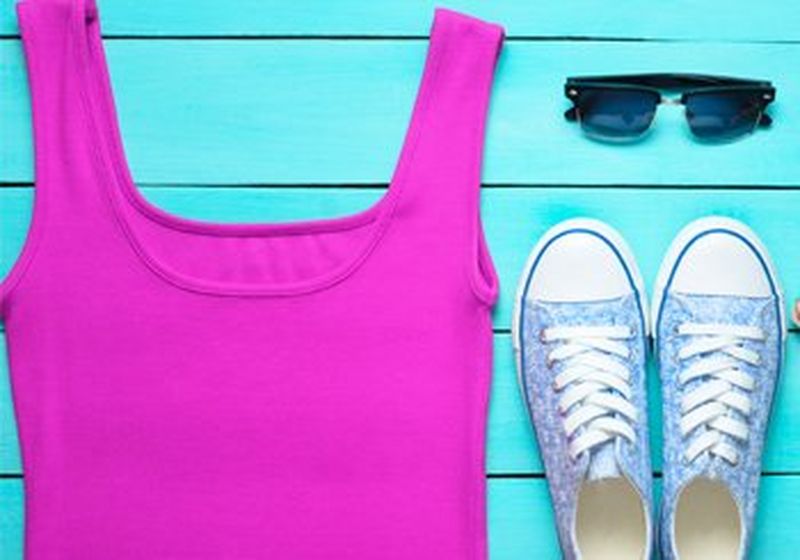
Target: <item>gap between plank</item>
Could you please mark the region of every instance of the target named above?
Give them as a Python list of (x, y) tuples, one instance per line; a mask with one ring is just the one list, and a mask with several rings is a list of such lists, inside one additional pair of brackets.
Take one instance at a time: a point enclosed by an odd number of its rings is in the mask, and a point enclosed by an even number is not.
[[(380, 35), (370, 34), (243, 34), (239, 35), (225, 34), (135, 34), (111, 33), (102, 35), (104, 40), (147, 41), (372, 41), (376, 42), (389, 41), (405, 41), (412, 42), (429, 41), (428, 34), (384, 34)], [(625, 43), (705, 44), (764, 45), (800, 45), (800, 39), (710, 39), (692, 38), (595, 36), (573, 35), (522, 35), (505, 36), (506, 42), (580, 42)], [(19, 34), (0, 34), (0, 40), (20, 40)]]
[[(511, 329), (507, 327), (493, 327), (493, 335), (511, 335)], [(790, 334), (800, 333), (800, 327), (793, 323), (788, 325), (788, 330)], [(0, 335), (3, 335), (5, 331), (4, 325), (0, 322)]]
[[(489, 480), (516, 479), (545, 479), (546, 475), (542, 473), (508, 472), (510, 473), (486, 473), (485, 478)], [(800, 472), (778, 471), (763, 471), (760, 477), (796, 477), (800, 476)], [(20, 480), (24, 479), (24, 474), (20, 473), (0, 473), (0, 481), (5, 480)], [(653, 478), (658, 479), (663, 477), (662, 471), (653, 471)]]
[[(492, 479), (543, 479), (547, 476), (543, 473), (510, 472), (511, 473), (487, 473), (486, 478), (491, 480)], [(777, 478), (784, 477), (796, 477), (800, 476), (800, 472), (780, 471), (762, 471), (760, 477), (773, 477)], [(654, 479), (661, 479), (663, 476), (663, 472), (657, 470), (652, 473)]]
[[(778, 185), (750, 185), (746, 184), (732, 185), (692, 184), (596, 183), (591, 184), (573, 183), (525, 183), (485, 182), (481, 186), (486, 189), (557, 189), (572, 190), (581, 189), (598, 190), (603, 189), (636, 190), (725, 191), (793, 191), (800, 190), (800, 184)], [(137, 186), (141, 188), (213, 189), (218, 188), (243, 189), (267, 189), (296, 190), (309, 188), (355, 190), (378, 190), (387, 188), (387, 183), (374, 182), (346, 183), (190, 183), (138, 182)], [(0, 181), (0, 188), (31, 188), (35, 184), (30, 181)]]
[[(616, 185), (612, 184), (558, 184), (536, 183), (483, 183), (482, 187), (489, 189), (508, 190), (539, 189), (590, 190), (606, 189), (656, 191), (764, 191), (779, 192), (800, 190), (800, 185), (785, 186), (771, 185), (687, 185), (677, 184), (657, 185), (635, 184)], [(331, 183), (327, 184), (313, 183), (274, 184), (270, 183), (212, 183), (208, 184), (186, 183), (149, 183), (144, 182), (136, 184), (143, 188), (210, 189), (262, 189), (285, 190), (303, 190), (312, 188), (350, 190), (382, 190), (387, 188), (387, 183)], [(0, 191), (4, 188), (33, 188), (33, 182), (8, 182), (0, 181)], [(494, 334), (510, 334), (510, 328), (494, 328)], [(800, 332), (800, 327), (791, 323), (788, 328), (791, 333)], [(0, 334), (5, 330), (0, 324)]]

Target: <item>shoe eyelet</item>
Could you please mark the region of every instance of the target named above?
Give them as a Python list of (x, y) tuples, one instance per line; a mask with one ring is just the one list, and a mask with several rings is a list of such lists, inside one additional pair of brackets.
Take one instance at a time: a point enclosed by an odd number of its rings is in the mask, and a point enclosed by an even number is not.
[(538, 335), (539, 341), (543, 343), (547, 343), (548, 342), (545, 329), (540, 329)]

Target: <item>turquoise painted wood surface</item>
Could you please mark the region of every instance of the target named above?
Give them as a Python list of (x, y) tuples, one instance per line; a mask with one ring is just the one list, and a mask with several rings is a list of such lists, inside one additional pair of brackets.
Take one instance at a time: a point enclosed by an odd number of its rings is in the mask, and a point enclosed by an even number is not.
[[(382, 0), (376, 3), (357, 0), (304, 0), (298, 3), (279, 0), (169, 0), (106, 0), (101, 3), (105, 33), (109, 35), (178, 35), (287, 36), (364, 35), (380, 37), (390, 35), (425, 35), (428, 30), (430, 15), (435, 6), (445, 4), (450, 7), (504, 23), (511, 37), (585, 37), (773, 41), (800, 38), (800, 6), (791, 0), (767, 0), (743, 9), (727, 0), (675, 0), (666, 4), (646, 0), (598, 3), (593, 0), (574, 0), (525, 2), (517, 0), (455, 0), (444, 2), (433, 0)], [(15, 34), (17, 30), (11, 8), (0, 11), (0, 33)]]
[(7, 363), (7, 355), (5, 337), (0, 335), (0, 476), (7, 474), (17, 474), (22, 472), (13, 407)]
[[(639, 43), (569, 42), (509, 42), (501, 59), (489, 124), (484, 179), (488, 184), (615, 185), (764, 185), (797, 186), (800, 175), (800, 106), (794, 101), (800, 97), (800, 44)], [(387, 183), (392, 173), (421, 72), (426, 45), (424, 41), (350, 41), (114, 40), (107, 43), (111, 69), (134, 178), (140, 183), (313, 184)], [(678, 71), (702, 71), (774, 78), (779, 91), (772, 112), (776, 125), (743, 141), (720, 146), (702, 146), (691, 139), (679, 108), (663, 106), (652, 131), (643, 142), (624, 148), (584, 140), (577, 126), (562, 117), (568, 104), (562, 93), (563, 78), (570, 74), (641, 71), (654, 68)], [(0, 41), (0, 82), (11, 92), (0, 97), (0, 134), (16, 141), (0, 143), (0, 182), (28, 182), (32, 180), (29, 110), (19, 42)]]
[[(488, 518), (490, 533), (490, 559), (495, 560), (521, 560), (557, 558), (556, 538), (551, 511), (547, 505), (549, 499), (544, 479), (507, 478), (488, 480)], [(793, 557), (792, 547), (797, 545), (796, 518), (792, 514), (800, 501), (800, 477), (763, 477), (760, 507), (757, 517), (758, 530), (755, 535), (751, 557), (755, 559), (788, 559)], [(12, 560), (22, 559), (22, 535), (23, 499), (22, 482), (17, 480), (0, 480), (0, 558)], [(782, 516), (773, 513), (782, 512)]]
[[(488, 239), (501, 277), (502, 294), (494, 317), (496, 352), (488, 437), (489, 512), (491, 559), (555, 558), (555, 536), (539, 457), (516, 385), (508, 332), (511, 298), (519, 269), (536, 238), (549, 226), (570, 216), (587, 215), (610, 221), (628, 237), (649, 283), (673, 234), (688, 220), (710, 213), (731, 215), (752, 224), (772, 250), (790, 296), (800, 295), (800, 113), (800, 77), (800, 3), (774, 0), (736, 10), (725, 0), (605, 3), (601, 8), (591, 0), (552, 2), (455, 0), (451, 6), (506, 23), (510, 37), (499, 67), (488, 133), (483, 206)], [(100, 0), (113, 78), (133, 174), (153, 202), (173, 212), (201, 219), (232, 221), (263, 221), (325, 217), (351, 213), (372, 204), (391, 175), (421, 71), (433, 2), (426, 0), (357, 1), (197, 0)], [(589, 142), (562, 119), (561, 81), (568, 74), (656, 70), (719, 72), (773, 78), (779, 87), (775, 127), (737, 143), (714, 147), (696, 145), (687, 135), (679, 111), (664, 108), (648, 141), (622, 148)], [(30, 218), (33, 174), (27, 85), (11, 0), (0, 0), (0, 275), (4, 274), (20, 250)], [(754, 559), (788, 559), (800, 543), (794, 520), (800, 512), (800, 331), (790, 334), (787, 363), (768, 440)], [(0, 559), (22, 559), (23, 500), (22, 476), (0, 325)], [(654, 468), (659, 470), (660, 422), (657, 375), (650, 367)]]
[[(648, 285), (653, 280), (664, 253), (675, 234), (689, 221), (708, 214), (729, 215), (750, 224), (764, 240), (777, 264), (787, 295), (800, 297), (800, 239), (793, 243), (799, 230), (797, 214), (800, 203), (800, 190), (665, 189), (652, 187), (636, 189), (604, 188), (562, 188), (492, 187), (483, 189), (483, 210), (485, 227), (501, 282), (501, 296), (494, 316), (495, 328), (507, 330), (510, 326), (513, 295), (519, 272), (534, 242), (551, 226), (569, 217), (588, 216), (610, 222), (625, 235), (635, 253)], [(302, 219), (343, 215), (367, 208), (383, 193), (381, 188), (308, 187), (304, 188), (176, 187), (143, 187), (143, 193), (153, 202), (171, 212), (203, 220), (222, 221), (273, 221), (287, 218)], [(8, 188), (0, 191), (3, 243), (0, 247), (0, 274), (11, 265), (25, 237), (32, 200), (32, 188)]]
[[(542, 469), (517, 389), (509, 337), (510, 311), (518, 274), (532, 244), (548, 227), (572, 215), (588, 215), (614, 223), (629, 241), (650, 286), (665, 250), (680, 225), (708, 212), (732, 215), (751, 224), (768, 244), (790, 294), (800, 293), (800, 243), (785, 243), (786, 232), (792, 230), (800, 200), (800, 190), (760, 191), (696, 191), (655, 189), (613, 189), (495, 188), (484, 189), (483, 205), (486, 232), (501, 279), (501, 299), (495, 315), (496, 342), (494, 391), (490, 417), (487, 467), (489, 473), (542, 473)], [(142, 190), (152, 202), (171, 212), (196, 219), (216, 221), (274, 221), (290, 216), (298, 219), (349, 214), (370, 206), (382, 194), (382, 189), (303, 188), (151, 187)], [(791, 333), (787, 361), (764, 465), (766, 472), (800, 472), (800, 332)], [(9, 268), (25, 236), (32, 199), (32, 188), (8, 188), (0, 190), (0, 234), (5, 241), (0, 258), (0, 274)], [(12, 427), (0, 425), (0, 449), (12, 450), (7, 454), (0, 453), (0, 472), (21, 472)], [(653, 449), (659, 450), (660, 421), (657, 374), (651, 371)], [(660, 468), (660, 455), (654, 452), (654, 467)], [(668, 206), (671, 212), (660, 211)]]
[(0, 479), (0, 558), (7, 560), (17, 560), (22, 558), (23, 542), (23, 523), (24, 501), (22, 481), (11, 479)]
[[(508, 334), (497, 334), (495, 338), (495, 366), (488, 429), (487, 470), (488, 474), (543, 474), (543, 468), (517, 384), (510, 338)], [(792, 334), (789, 338), (787, 361), (776, 401), (775, 409), (764, 460), (764, 472), (768, 473), (800, 471), (800, 335)], [(0, 473), (19, 474), (22, 470), (13, 418), (10, 412), (11, 397), (6, 380), (8, 373), (4, 363), (0, 369), (0, 405), (3, 409), (0, 419)], [(650, 363), (650, 419), (654, 469), (661, 470), (661, 402), (656, 368)]]

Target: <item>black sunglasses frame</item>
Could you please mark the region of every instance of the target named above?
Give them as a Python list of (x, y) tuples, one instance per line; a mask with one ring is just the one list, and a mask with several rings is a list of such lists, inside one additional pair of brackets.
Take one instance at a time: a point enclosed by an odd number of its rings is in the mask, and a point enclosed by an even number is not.
[[(655, 96), (658, 104), (683, 105), (694, 95), (718, 92), (732, 92), (751, 91), (756, 94), (755, 99), (761, 112), (755, 126), (768, 127), (773, 123), (771, 117), (764, 112), (766, 108), (775, 98), (776, 90), (770, 81), (738, 78), (723, 76), (696, 74), (663, 73), (587, 76), (568, 77), (564, 87), (565, 96), (576, 104), (564, 113), (565, 118), (570, 121), (579, 121), (579, 101), (582, 92), (589, 89), (620, 90), (630, 90), (646, 92)], [(663, 91), (680, 91), (680, 98), (664, 97)]]

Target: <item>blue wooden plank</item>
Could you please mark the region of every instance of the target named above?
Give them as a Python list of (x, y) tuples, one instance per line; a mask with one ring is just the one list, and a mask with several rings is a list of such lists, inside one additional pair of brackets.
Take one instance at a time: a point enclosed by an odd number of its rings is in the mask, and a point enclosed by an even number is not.
[[(610, 38), (712, 39), (721, 40), (787, 40), (800, 38), (800, 11), (797, 3), (789, 0), (767, 0), (750, 9), (732, 9), (728, 0), (678, 0), (665, 4), (645, 0), (597, 4), (592, 0), (557, 0), (530, 2), (507, 0), (451, 0), (446, 3), (450, 7), (504, 23), (510, 36), (586, 36)], [(242, 36), (267, 35), (421, 35), (427, 32), (433, 8), (441, 2), (437, 0), (383, 0), (377, 3), (354, 0), (288, 2), (281, 0), (230, 0), (224, 3), (207, 0), (172, 0), (166, 2), (155, 0), (102, 0), (100, 4), (106, 33), (129, 35), (227, 35)], [(0, 4), (0, 33), (17, 33), (11, 0)]]
[[(491, 560), (524, 560), (538, 558), (560, 558), (545, 481), (541, 479), (496, 479), (489, 481), (488, 498), (489, 502), (490, 552)], [(800, 544), (800, 533), (796, 529), (796, 516), (800, 507), (800, 476), (768, 476), (762, 478), (762, 486), (754, 540), (749, 556), (753, 560), (790, 560), (795, 557), (797, 548)], [(661, 487), (657, 480), (656, 491)]]
[(488, 510), (490, 557), (493, 560), (523, 560), (559, 558), (558, 545), (546, 482), (542, 479), (494, 479), (488, 481)]
[[(488, 510), (490, 557), (494, 560), (527, 560), (533, 558), (555, 558), (559, 556), (546, 484), (543, 479), (493, 479), (488, 481)], [(800, 532), (796, 531), (796, 519), (800, 505), (800, 476), (769, 476), (763, 478), (754, 542), (749, 558), (753, 560), (791, 560), (800, 544)], [(0, 558), (7, 560), (22, 560), (23, 495), (21, 480), (0, 480)]]
[[(494, 560), (525, 560), (531, 558), (554, 558), (559, 555), (546, 484), (543, 479), (491, 479), (488, 484), (490, 558)], [(792, 560), (795, 547), (800, 546), (800, 533), (796, 532), (795, 522), (800, 502), (800, 476), (767, 476), (762, 479), (761, 500), (757, 517), (755, 539), (750, 559)], [(0, 480), (0, 558), (7, 560), (22, 560), (23, 493), (21, 480)]]
[(23, 560), (23, 517), (24, 505), (22, 481), (13, 479), (0, 479), (0, 557), (4, 560)]
[(17, 474), (22, 472), (15, 418), (8, 372), (5, 333), (0, 332), (0, 474)]
[[(495, 335), (495, 363), (488, 431), (487, 472), (496, 474), (515, 473), (543, 473), (543, 467), (525, 406), (519, 390), (513, 358), (510, 335)], [(800, 334), (792, 332), (787, 345), (787, 357), (777, 394), (765, 452), (763, 468), (765, 472), (787, 472), (800, 473)], [(649, 424), (651, 429), (650, 441), (653, 469), (660, 472), (662, 463), (662, 441), (660, 384), (656, 365), (651, 359), (648, 365)]]
[(0, 278), (5, 277), (19, 254), (27, 236), (33, 205), (33, 188), (3, 188), (0, 192)]
[[(492, 473), (542, 473), (542, 465), (518, 386), (509, 335), (501, 334), (495, 336), (495, 364), (488, 430), (487, 472)], [(790, 338), (788, 359), (777, 398), (764, 467), (768, 471), (800, 471), (800, 335), (794, 334)], [(3, 337), (0, 335), (0, 473), (22, 473), (9, 389)], [(652, 361), (649, 365), (650, 409), (651, 440), (654, 469), (661, 469), (661, 414), (657, 371)]]
[(796, 190), (657, 189), (653, 188), (635, 189), (548, 189), (487, 189), (483, 199), (487, 235), (500, 277), (501, 295), (495, 318), (496, 327), (510, 326), (514, 290), (526, 258), (538, 238), (550, 227), (565, 219), (583, 216), (607, 221), (621, 232), (629, 243), (638, 261), (647, 286), (651, 287), (662, 259), (673, 238), (684, 225), (695, 219), (709, 215), (722, 215), (738, 219), (751, 226), (763, 240), (777, 264), (778, 271), (789, 302), (800, 295), (800, 228), (796, 211), (800, 206), (800, 191)]
[[(800, 249), (797, 210), (800, 206), (800, 190), (663, 189), (646, 187), (634, 189), (595, 188), (484, 188), (483, 203), (484, 219), (490, 246), (501, 280), (501, 296), (495, 315), (495, 327), (509, 329), (515, 284), (526, 257), (538, 238), (550, 227), (565, 219), (582, 216), (606, 220), (621, 231), (633, 249), (648, 284), (653, 280), (663, 255), (677, 231), (689, 221), (710, 214), (730, 216), (748, 224), (761, 236), (776, 262), (788, 299), (800, 296)], [(331, 217), (351, 213), (369, 206), (382, 194), (379, 189), (304, 188), (146, 187), (142, 190), (146, 196), (169, 211), (198, 219), (226, 221), (261, 221)], [(32, 188), (5, 188), (0, 191), (0, 275), (4, 275), (16, 257), (26, 234), (32, 199)]]
[[(653, 278), (661, 257), (675, 231), (687, 220), (713, 210), (741, 218), (755, 227), (771, 249), (779, 270), (783, 275), (790, 295), (800, 294), (800, 244), (786, 242), (788, 234), (793, 233), (796, 208), (800, 207), (800, 191), (697, 191), (650, 189), (631, 190), (609, 189), (512, 189), (492, 188), (485, 192), (485, 220), (489, 242), (501, 276), (501, 304), (495, 317), (496, 328), (507, 329), (510, 323), (509, 309), (517, 275), (530, 248), (542, 231), (557, 221), (578, 215), (588, 215), (607, 219), (619, 227), (629, 240), (648, 280)], [(381, 194), (381, 190), (337, 189), (280, 189), (184, 188), (158, 187), (143, 190), (154, 203), (172, 212), (200, 219), (227, 221), (255, 221), (329, 217), (354, 212), (369, 205)], [(541, 467), (516, 387), (508, 335), (497, 338), (495, 399), (491, 410), (488, 464), (490, 472), (541, 472)], [(800, 471), (800, 347), (800, 334), (794, 334), (790, 343), (790, 352), (777, 407), (765, 464), (767, 471)], [(3, 241), (0, 271), (6, 271), (22, 241), (30, 212), (31, 188), (0, 188), (0, 237)], [(658, 399), (653, 404), (654, 450), (659, 448)], [(0, 467), (17, 473), (19, 459), (12, 454)], [(656, 376), (651, 375), (653, 397), (657, 396)], [(8, 439), (14, 435), (10, 429), (5, 429)], [(6, 449), (14, 446), (7, 438)]]
[[(785, 71), (800, 59), (800, 44), (511, 42), (501, 60), (489, 126), (484, 178), (488, 183), (610, 185), (800, 185), (800, 159), (795, 155), (800, 141), (800, 107), (790, 101), (800, 97), (800, 73)], [(386, 183), (392, 172), (420, 76), (426, 45), (424, 41), (112, 41), (107, 44), (126, 143), (135, 178), (140, 183), (230, 184), (277, 183), (310, 184)], [(772, 110), (776, 125), (740, 141), (722, 145), (702, 145), (691, 139), (679, 108), (663, 106), (651, 135), (635, 145), (619, 146), (590, 141), (581, 135), (577, 126), (564, 120), (563, 78), (569, 74), (641, 71), (651, 69), (724, 73), (776, 79), (779, 97)], [(0, 143), (0, 181), (32, 181), (29, 111), (21, 52), (17, 41), (0, 42), (0, 81), (6, 89), (0, 99), (0, 133), (16, 141)]]

